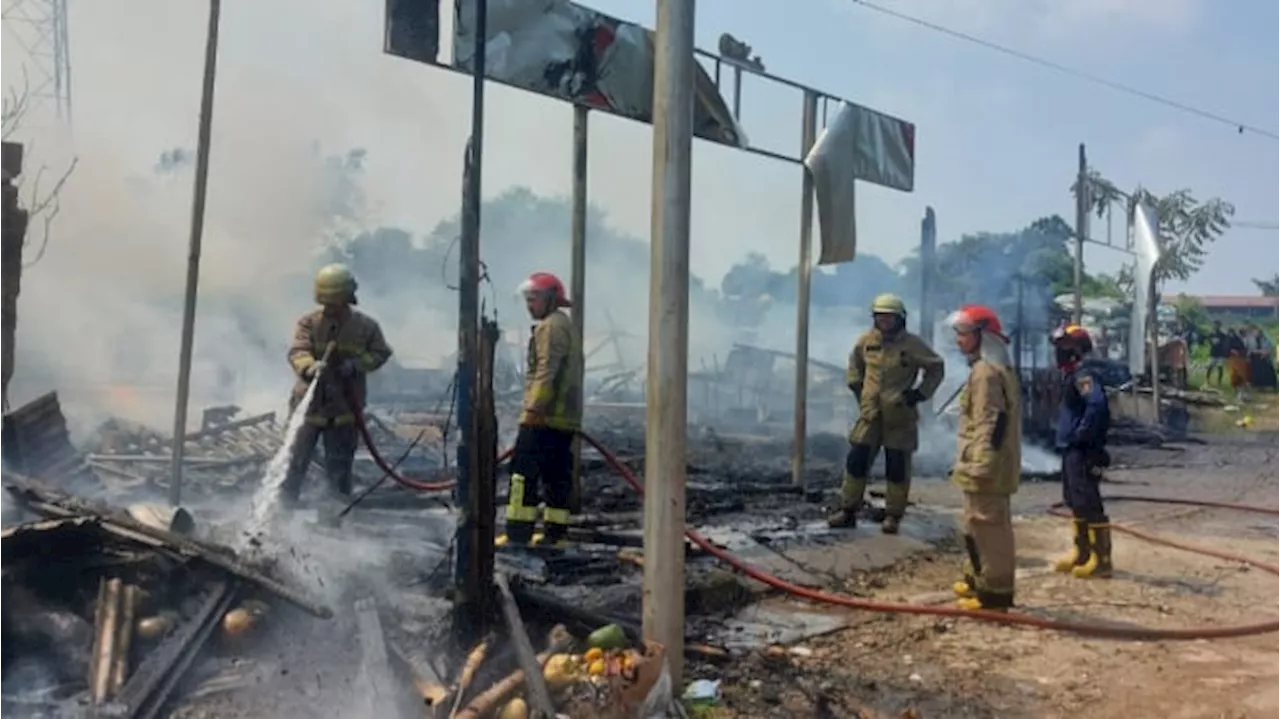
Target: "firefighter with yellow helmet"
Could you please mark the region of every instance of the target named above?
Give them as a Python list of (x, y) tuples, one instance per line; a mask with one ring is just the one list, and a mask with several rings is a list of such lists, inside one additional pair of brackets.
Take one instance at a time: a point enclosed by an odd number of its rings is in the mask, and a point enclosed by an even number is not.
[[(351, 271), (343, 264), (329, 264), (319, 269), (314, 282), (314, 298), (319, 307), (303, 315), (295, 325), (288, 361), (296, 376), (289, 410), (305, 412), (305, 422), (295, 441), (288, 471), (281, 488), (282, 501), (287, 504), (296, 503), (317, 442), (324, 439), (324, 464), (332, 493), (345, 497), (352, 492), (352, 470), (359, 439), (354, 409), (348, 402), (358, 402), (362, 411), (367, 391), (366, 376), (386, 363), (393, 353), (378, 323), (367, 315), (355, 310), (357, 283)], [(310, 386), (318, 378), (318, 384), (308, 407), (299, 407)]]
[[(534, 323), (528, 347), (523, 402), (517, 437), (510, 464), (510, 482), (506, 512), (506, 532), (494, 541), (499, 547), (506, 544), (563, 543), (567, 534), (572, 493), (572, 440), (581, 426), (579, 371), (583, 359), (580, 339), (571, 318), (561, 310), (572, 306), (562, 282), (552, 273), (538, 272), (531, 275), (519, 288)], [(544, 504), (542, 515), (544, 536), (535, 535), (539, 498)]]
[(847, 456), (839, 508), (827, 520), (832, 527), (853, 527), (863, 502), (870, 468), (880, 448), (884, 448), (886, 484), (886, 515), (881, 529), (886, 533), (896, 534), (908, 502), (911, 473), (911, 458), (918, 446), (918, 405), (932, 397), (944, 378), (944, 361), (919, 337), (906, 330), (907, 312), (903, 301), (894, 294), (881, 294), (873, 300), (871, 311), (875, 325), (856, 341), (848, 361), (847, 384), (859, 403), (859, 417), (849, 433), (850, 450)]

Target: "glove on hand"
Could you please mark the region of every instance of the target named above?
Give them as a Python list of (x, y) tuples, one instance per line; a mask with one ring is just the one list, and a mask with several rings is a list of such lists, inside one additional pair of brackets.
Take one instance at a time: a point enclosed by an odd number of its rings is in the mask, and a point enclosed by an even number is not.
[(303, 379), (310, 381), (323, 374), (327, 367), (327, 363), (322, 360), (319, 360), (310, 365), (310, 366), (303, 370), (302, 375)]

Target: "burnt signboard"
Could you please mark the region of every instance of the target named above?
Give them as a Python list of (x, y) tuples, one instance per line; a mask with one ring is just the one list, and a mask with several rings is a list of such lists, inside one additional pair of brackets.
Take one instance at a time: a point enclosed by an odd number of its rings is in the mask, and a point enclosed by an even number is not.
[[(531, 2), (527, 0), (488, 0), (485, 38), (486, 78), (500, 83), (646, 123), (652, 120), (654, 49), (653, 31), (566, 0)], [(442, 66), (438, 0), (387, 0), (386, 53)], [(746, 140), (712, 78), (699, 66), (695, 80), (694, 135), (722, 144), (745, 148)], [(476, 0), (455, 0), (453, 8), (451, 69), (473, 72)]]

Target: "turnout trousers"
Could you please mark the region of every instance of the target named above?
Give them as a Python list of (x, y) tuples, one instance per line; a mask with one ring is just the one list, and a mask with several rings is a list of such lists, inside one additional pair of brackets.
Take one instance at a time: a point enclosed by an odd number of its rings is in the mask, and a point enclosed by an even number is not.
[(1071, 511), (1074, 518), (1090, 523), (1104, 523), (1108, 522), (1100, 492), (1101, 468), (1096, 464), (1093, 451), (1083, 448), (1067, 448), (1062, 455), (1061, 473), (1063, 485), (1063, 501)]
[[(851, 444), (846, 458), (845, 469), (841, 490), (841, 504), (843, 508), (855, 511), (862, 505), (871, 467), (881, 446), (859, 442)], [(886, 480), (885, 503), (886, 515), (901, 519), (906, 509), (911, 478), (912, 451), (904, 449), (884, 447)]]
[(508, 541), (515, 543), (528, 543), (532, 540), (537, 519), (539, 502), (544, 503), (543, 518), (545, 538), (549, 542), (558, 542), (566, 537), (570, 515), (569, 506), (572, 495), (572, 442), (575, 432), (539, 426), (520, 426), (510, 465), (510, 484), (506, 514), (506, 530)]
[(324, 466), (328, 479), (330, 493), (339, 497), (348, 497), (352, 491), (352, 473), (355, 453), (359, 444), (358, 432), (353, 422), (332, 422), (322, 425), (309, 421), (300, 430), (294, 442), (288, 470), (284, 481), (281, 486), (281, 498), (286, 503), (293, 504), (298, 501), (306, 474), (317, 444), (323, 439)]
[(963, 526), (966, 557), (964, 572), (966, 581), (975, 591), (985, 607), (1007, 607), (1012, 606), (1016, 566), (1015, 542), (1011, 519), (1010, 496), (1006, 494), (965, 492), (963, 506)]

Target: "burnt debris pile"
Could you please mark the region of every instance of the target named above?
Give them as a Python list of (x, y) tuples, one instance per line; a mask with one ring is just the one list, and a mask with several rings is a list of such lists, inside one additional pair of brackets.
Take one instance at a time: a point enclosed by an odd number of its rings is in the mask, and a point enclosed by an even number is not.
[(123, 509), (88, 501), (35, 480), (5, 472), (6, 502), (20, 507), (19, 521), (3, 529), (3, 710), (25, 716), (80, 716), (89, 708), (104, 716), (149, 717), (161, 715), (200, 651), (234, 652), (255, 631), (261, 619), (275, 607), (290, 604), (318, 617), (330, 617), (330, 610), (260, 565), (237, 556), (231, 549), (195, 537), (195, 520), (187, 512), (142, 504)]

